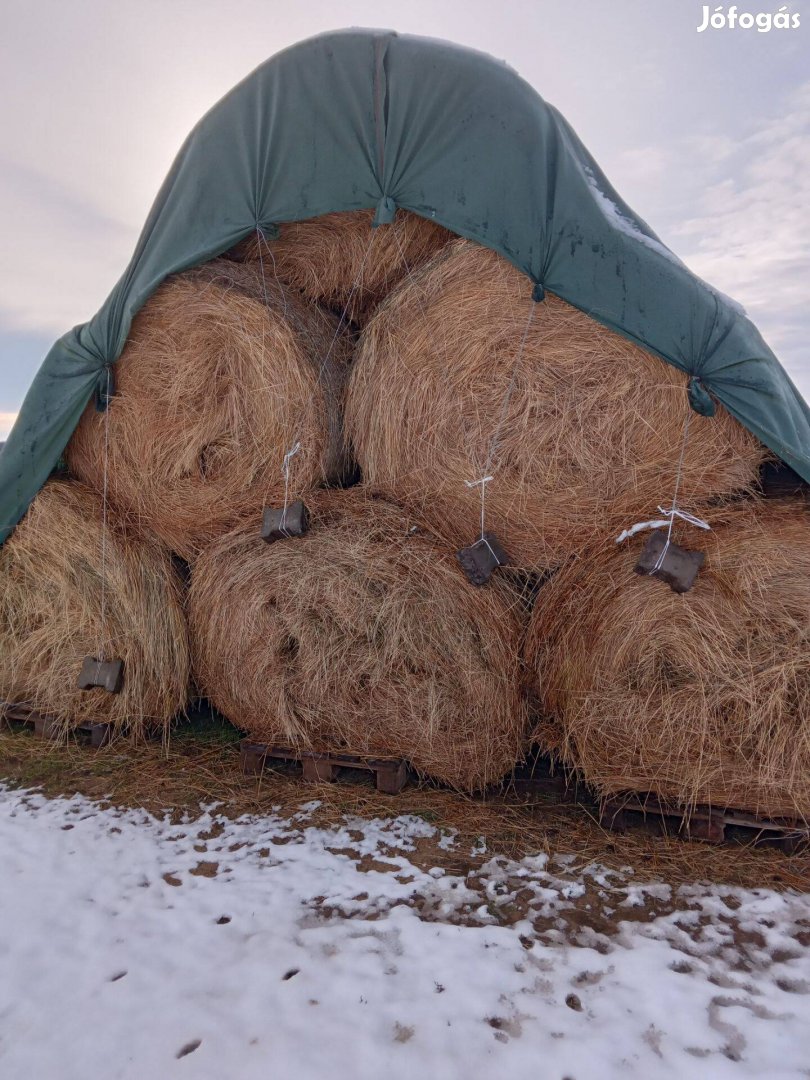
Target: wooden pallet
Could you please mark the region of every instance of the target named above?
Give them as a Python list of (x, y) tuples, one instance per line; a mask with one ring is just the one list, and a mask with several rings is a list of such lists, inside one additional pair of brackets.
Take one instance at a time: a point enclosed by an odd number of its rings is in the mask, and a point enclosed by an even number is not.
[(304, 780), (310, 782), (334, 782), (343, 769), (370, 771), (375, 774), (377, 791), (387, 794), (398, 794), (407, 782), (408, 774), (407, 762), (403, 759), (368, 759), (346, 754), (312, 753), (272, 744), (258, 743), (250, 739), (244, 739), (240, 744), (240, 764), (243, 772), (248, 775), (259, 775), (270, 761), (292, 761), (302, 764)]
[(613, 831), (622, 832), (641, 826), (651, 827), (660, 833), (671, 834), (715, 844), (721, 844), (732, 838), (745, 840), (751, 843), (767, 843), (791, 854), (810, 845), (810, 826), (797, 819), (776, 818), (770, 819), (741, 811), (702, 806), (685, 808), (650, 793), (629, 793), (602, 799), (599, 804), (599, 818), (602, 826)]
[[(20, 704), (0, 702), (0, 719), (10, 722), (24, 723), (33, 726), (36, 737), (46, 740), (54, 741), (64, 734), (65, 727), (51, 717), (41, 714), (28, 706)], [(85, 722), (70, 729), (70, 733), (83, 736), (92, 748), (101, 748), (111, 740), (111, 724), (105, 723)]]
[(553, 765), (549, 755), (537, 754), (524, 763), (516, 767), (500, 786), (501, 793), (507, 797), (516, 798), (523, 802), (531, 802), (537, 800), (570, 804), (575, 803), (591, 804), (593, 800), (590, 791), (579, 777), (575, 773)]

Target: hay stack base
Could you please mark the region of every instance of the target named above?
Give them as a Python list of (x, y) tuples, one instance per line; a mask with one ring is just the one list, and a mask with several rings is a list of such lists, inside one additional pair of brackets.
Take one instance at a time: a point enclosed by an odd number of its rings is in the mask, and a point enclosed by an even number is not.
[(741, 839), (752, 845), (765, 844), (778, 847), (787, 854), (794, 854), (807, 849), (810, 842), (810, 828), (795, 819), (772, 819), (734, 810), (723, 810), (708, 806), (683, 807), (649, 793), (627, 793), (602, 799), (599, 806), (599, 821), (601, 826), (614, 832), (623, 833), (628, 830), (643, 828), (649, 831), (651, 827), (660, 835), (674, 835), (686, 839), (718, 844)]
[[(551, 294), (535, 304), (530, 281), (496, 253), (465, 240), (456, 240), (396, 290), (380, 307), (361, 336), (347, 396), (347, 430), (366, 482), (389, 492), (446, 537), (456, 549), (471, 545), (481, 534), (481, 483), (485, 482), (486, 529), (494, 532), (516, 566), (540, 570), (555, 566), (589, 542), (598, 530), (620, 530), (655, 513), (655, 507), (672, 499), (689, 408), (686, 375)], [(721, 407), (713, 418), (692, 414), (679, 489), (680, 504), (688, 509), (730, 493), (755, 488), (765, 449)]]
[(361, 210), (325, 215), (307, 220), (279, 224), (279, 238), (271, 240), (260, 239), (258, 234), (249, 237), (229, 253), (229, 257), (262, 264), (266, 275), (294, 288), (310, 301), (324, 304), (358, 325), (364, 325), (378, 305), (401, 280), (424, 264), (452, 238), (452, 234), (438, 224), (399, 209), (393, 222), (373, 228), (374, 210)]
[[(99, 497), (80, 484), (53, 479), (42, 489), (19, 526), (0, 551), (0, 699), (46, 717), (50, 738), (90, 724), (108, 724), (112, 735), (127, 733), (139, 738), (168, 729), (173, 718), (185, 708), (190, 674), (188, 645), (180, 582), (168, 554), (158, 542), (129, 529), (114, 515), (109, 515), (105, 554), (102, 561), (102, 509)], [(100, 688), (80, 690), (77, 683), (85, 656), (116, 656), (123, 661), (125, 674), (120, 693), (111, 694)]]
[(299, 441), (301, 449), (290, 459), (290, 500), (323, 482), (339, 479), (348, 466), (342, 432), (341, 406), (349, 343), (334, 318), (300, 300), (271, 280), (264, 284), (256, 267), (218, 260), (165, 281), (135, 319), (127, 346), (115, 366), (117, 389), (107, 414), (98, 414), (90, 403), (66, 451), (70, 472), (99, 492), (104, 488), (106, 425), (109, 421), (108, 489), (111, 500), (184, 558), (191, 561), (206, 543), (252, 511), (259, 531), (263, 506), (284, 504), (282, 465), (286, 453)]
[(810, 820), (810, 514), (804, 501), (747, 502), (708, 511), (711, 533), (676, 525), (674, 539), (705, 551), (706, 561), (689, 593), (678, 596), (664, 583), (632, 572), (645, 535), (617, 545), (611, 541), (590, 550), (561, 570), (539, 592), (526, 641), (526, 659), (544, 715), (535, 732), (536, 741), (581, 773), (603, 796), (646, 791), (681, 805), (737, 809), (762, 817)]
[[(50, 742), (60, 741), (65, 736), (65, 726), (51, 717), (42, 715), (27, 706), (3, 703), (0, 706), (0, 719), (10, 724), (15, 723), (26, 724), (33, 728), (34, 733), (37, 738)], [(111, 741), (113, 730), (109, 723), (88, 722), (78, 724), (70, 729), (72, 736), (82, 736), (92, 749), (100, 749)]]
[(507, 774), (524, 750), (527, 724), (519, 661), (522, 620), (520, 602), (503, 582), (492, 581), (485, 589), (471, 590), (457, 562), (399, 508), (358, 488), (349, 491), (316, 493), (309, 498), (310, 530), (302, 537), (267, 546), (248, 525), (209, 546), (194, 566), (189, 595), (189, 615), (196, 682), (219, 710), (258, 743), (288, 745), (296, 750), (408, 759), (422, 773), (464, 790), (480, 789)]
[(295, 762), (301, 765), (303, 779), (307, 782), (335, 782), (343, 769), (372, 773), (377, 791), (386, 794), (398, 794), (406, 784), (408, 776), (407, 762), (403, 759), (370, 759), (343, 754), (309, 753), (275, 745), (270, 745), (246, 739), (240, 744), (240, 767), (245, 775), (260, 775), (269, 762)]

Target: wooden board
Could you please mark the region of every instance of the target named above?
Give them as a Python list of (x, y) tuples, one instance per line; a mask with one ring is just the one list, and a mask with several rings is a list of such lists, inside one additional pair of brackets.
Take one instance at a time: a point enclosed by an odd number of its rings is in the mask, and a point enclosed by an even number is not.
[(259, 775), (267, 763), (274, 760), (299, 762), (302, 766), (304, 780), (310, 782), (334, 782), (342, 770), (348, 769), (374, 772), (377, 790), (387, 794), (398, 794), (407, 783), (408, 771), (407, 762), (403, 759), (369, 759), (347, 754), (312, 753), (278, 745), (258, 743), (250, 739), (245, 739), (240, 744), (240, 761), (243, 773), (250, 775)]

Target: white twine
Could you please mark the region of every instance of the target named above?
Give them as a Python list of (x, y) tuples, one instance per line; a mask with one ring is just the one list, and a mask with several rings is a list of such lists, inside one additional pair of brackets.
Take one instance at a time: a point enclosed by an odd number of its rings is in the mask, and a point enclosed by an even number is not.
[(675, 485), (672, 502), (669, 508), (658, 507), (658, 511), (662, 516), (662, 520), (638, 523), (621, 533), (616, 539), (616, 543), (620, 543), (629, 537), (646, 528), (667, 527), (665, 542), (657, 560), (648, 575), (653, 575), (660, 569), (663, 564), (671, 544), (671, 539), (674, 521), (676, 517), (681, 519), (688, 523), (710, 531), (710, 525), (702, 519), (679, 509), (677, 504), (689, 431), (692, 408), (687, 404), (687, 411), (684, 427), (682, 444), (677, 468)]
[(101, 569), (101, 612), (100, 625), (102, 637), (99, 647), (99, 665), (104, 659), (104, 643), (106, 608), (106, 568), (107, 546), (108, 492), (109, 433), (110, 392), (111, 384), (111, 368), (108, 364), (106, 369), (107, 375), (105, 401), (103, 481), (102, 524)]
[(657, 509), (662, 518), (637, 523), (622, 532), (614, 541), (618, 544), (644, 530), (662, 528), (669, 525), (673, 516), (677, 517), (694, 526), (707, 530), (712, 530), (709, 523), (685, 511), (675, 508), (666, 509), (658, 505)]
[[(355, 294), (360, 287), (364, 270), (374, 239), (374, 229), (371, 229), (368, 243), (333, 336), (319, 368), (317, 376), (316, 386), (320, 386), (327, 365), (339, 337)], [(297, 437), (293, 447), (284, 454), (282, 465), (282, 471), (285, 481), (285, 492), (282, 522), (285, 521), (288, 503), (290, 476), (290, 461), (301, 449), (301, 442)], [(267, 243), (268, 252), (272, 257), (272, 250), (257, 221), (256, 229), (259, 240), (259, 255), (265, 302), (267, 306), (268, 300), (262, 254), (262, 242)], [(264, 326), (262, 336), (262, 351), (264, 351)], [(314, 389), (308, 398), (308, 402), (312, 400)], [(274, 267), (274, 274), (278, 280), (275, 270), (275, 261), (273, 257)], [(285, 293), (285, 318), (287, 314)]]
[(471, 488), (481, 485), (481, 535), (480, 540), (487, 544), (490, 551), (495, 555), (485, 538), (485, 499), (486, 485), (494, 479), (494, 474), (489, 474), (492, 464), (517, 378), (518, 369), (525, 347), (533, 317), (536, 304), (533, 300), (525, 324), (519, 348), (513, 365), (510, 382), (504, 395), (499, 419), (489, 445), (486, 463), (483, 476), (479, 479), (471, 481), (464, 481), (466, 487)]
[(289, 484), (290, 476), (290, 463), (292, 458), (300, 451), (301, 447), (300, 441), (296, 441), (292, 447), (284, 454), (282, 466), (282, 473), (285, 485), (284, 504), (282, 515), (282, 527), (286, 528), (286, 512), (288, 505)]
[(480, 527), (481, 529), (480, 540), (489, 545), (485, 538), (485, 497), (487, 484), (494, 479), (493, 475), (487, 475), (477, 480), (467, 481), (464, 482), (466, 487), (473, 488), (480, 485), (481, 493)]

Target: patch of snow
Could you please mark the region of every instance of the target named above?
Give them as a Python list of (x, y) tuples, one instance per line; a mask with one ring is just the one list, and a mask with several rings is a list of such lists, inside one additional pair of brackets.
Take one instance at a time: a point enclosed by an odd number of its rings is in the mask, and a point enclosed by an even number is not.
[[(672, 891), (666, 885), (627, 883), (628, 875), (564, 858), (493, 859), (465, 876), (422, 869), (407, 857), (417, 842), (442, 835), (420, 818), (346, 819), (329, 829), (309, 824), (315, 803), (286, 820), (277, 814), (228, 820), (211, 807), (180, 824), (139, 811), (105, 810), (80, 797), (53, 800), (0, 786), (0, 1075), (5, 1080), (125, 1080), (297, 1078), (436, 1080), (560, 1077), (806, 1078), (810, 1054), (810, 966), (806, 941), (810, 912), (807, 895), (695, 885)], [(611, 936), (583, 923), (582, 914), (597, 918), (597, 887), (620, 913)]]

